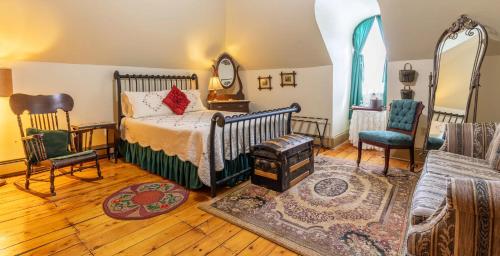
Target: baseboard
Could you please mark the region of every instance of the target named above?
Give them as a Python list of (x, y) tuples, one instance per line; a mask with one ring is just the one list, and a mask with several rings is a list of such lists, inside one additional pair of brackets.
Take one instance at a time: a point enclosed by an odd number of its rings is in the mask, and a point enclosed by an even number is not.
[(329, 148), (334, 148), (339, 146), (347, 141), (349, 136), (348, 131), (346, 131), (339, 134), (332, 138), (333, 137), (325, 137), (325, 146), (327, 146)]

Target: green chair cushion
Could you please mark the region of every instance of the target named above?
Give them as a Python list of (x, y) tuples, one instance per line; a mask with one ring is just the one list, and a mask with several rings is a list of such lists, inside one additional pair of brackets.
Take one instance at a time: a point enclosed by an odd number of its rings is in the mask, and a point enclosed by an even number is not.
[(444, 144), (445, 140), (443, 138), (437, 137), (429, 137), (428, 140), (427, 145), (427, 149), (432, 150), (436, 150), (440, 149), (443, 144)]
[(392, 131), (363, 131), (359, 133), (359, 139), (364, 141), (368, 141), (380, 143), (387, 145), (396, 146), (410, 146), (412, 142), (412, 137), (408, 135)]
[(394, 100), (391, 104), (390, 116), (389, 118), (388, 127), (408, 131), (412, 131), (415, 117), (416, 109), (419, 103), (416, 101), (406, 99), (404, 100)]
[(69, 141), (68, 132), (64, 130), (42, 130), (34, 128), (27, 128), (26, 133), (28, 136), (36, 134), (43, 134), (43, 142), (48, 159), (49, 158), (64, 156), (70, 154), (68, 149)]
[(89, 155), (95, 156), (95, 150), (89, 150), (85, 151), (74, 153), (69, 154), (61, 156), (50, 158), (50, 160), (62, 160), (77, 157)]

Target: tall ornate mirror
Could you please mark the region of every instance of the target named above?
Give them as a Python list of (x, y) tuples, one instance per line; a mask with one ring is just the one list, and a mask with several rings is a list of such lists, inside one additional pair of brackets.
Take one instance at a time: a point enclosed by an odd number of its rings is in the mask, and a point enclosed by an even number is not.
[(442, 35), (438, 41), (434, 57), (434, 70), (430, 77), (429, 91), (428, 118), (428, 126), (424, 145), (424, 149), (438, 149), (444, 142), (444, 134), (445, 124), (450, 122), (457, 123), (470, 121), (475, 122), (476, 118), (477, 110), (480, 70), (487, 47), (488, 35), (483, 25), (471, 19), (467, 15), (462, 15), (459, 19), (452, 24)]

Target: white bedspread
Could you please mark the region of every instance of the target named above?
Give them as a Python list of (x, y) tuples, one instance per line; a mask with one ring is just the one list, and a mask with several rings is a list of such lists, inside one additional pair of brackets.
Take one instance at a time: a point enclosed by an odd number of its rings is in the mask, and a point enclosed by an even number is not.
[[(205, 185), (210, 186), (209, 157), (209, 147), (210, 121), (215, 111), (205, 110), (207, 111), (190, 112), (183, 115), (175, 115), (148, 117), (144, 117), (135, 119), (131, 118), (126, 118), (122, 119), (121, 132), (121, 138), (131, 143), (137, 143), (143, 147), (149, 147), (153, 150), (158, 151), (163, 150), (165, 154), (172, 156), (176, 156), (183, 161), (188, 161), (198, 167), (198, 175), (200, 179)], [(221, 134), (222, 128), (216, 129), (215, 146), (215, 158), (216, 170), (222, 170), (224, 166), (221, 143)], [(229, 151), (229, 141), (227, 138), (225, 143), (226, 151), (225, 159), (232, 160), (237, 157), (236, 150), (236, 128), (233, 124), (232, 155)], [(238, 129), (238, 137), (242, 138), (242, 126), (240, 125)], [(242, 113), (222, 112), (226, 116), (231, 115), (240, 114)], [(242, 153), (243, 149), (240, 138), (239, 152)], [(245, 152), (249, 151), (249, 145), (245, 145)], [(226, 127), (225, 135), (226, 137), (230, 134)], [(248, 131), (245, 136), (248, 143)], [(253, 131), (250, 137), (253, 139)]]

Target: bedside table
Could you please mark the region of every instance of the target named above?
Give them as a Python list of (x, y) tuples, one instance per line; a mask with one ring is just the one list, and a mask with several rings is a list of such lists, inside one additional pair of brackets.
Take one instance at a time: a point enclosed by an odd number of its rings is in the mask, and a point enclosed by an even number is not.
[[(75, 143), (78, 151), (80, 152), (86, 150), (92, 149), (97, 150), (106, 150), (106, 155), (109, 161), (111, 158), (111, 154), (110, 149), (113, 149), (113, 156), (116, 164), (117, 159), (116, 130), (116, 123), (112, 122), (98, 122), (96, 123), (91, 123), (75, 125), (71, 125), (72, 131), (76, 133)], [(95, 146), (93, 144), (92, 137), (94, 131), (100, 129), (104, 130), (106, 140), (105, 145)], [(109, 133), (111, 130), (115, 134), (111, 135), (112, 141), (111, 143)]]
[(208, 101), (208, 108), (211, 110), (227, 111), (234, 112), (240, 112), (249, 113), (249, 105), (250, 101), (248, 100), (228, 100), (226, 101)]

